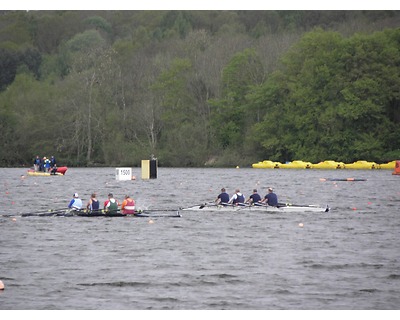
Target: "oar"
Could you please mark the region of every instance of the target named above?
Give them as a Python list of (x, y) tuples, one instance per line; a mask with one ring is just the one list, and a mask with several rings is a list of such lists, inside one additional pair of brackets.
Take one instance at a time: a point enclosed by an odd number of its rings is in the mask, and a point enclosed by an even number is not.
[(18, 213), (21, 214), (32, 214), (47, 213), (59, 211), (69, 209), (66, 207), (62, 207), (64, 208), (53, 209), (41, 210), (37, 210), (25, 213)]
[(300, 204), (284, 203), (278, 203), (278, 207), (286, 206), (297, 207), (319, 207), (319, 205), (307, 204)]
[(251, 205), (244, 203), (235, 204), (231, 203), (222, 203), (222, 202), (218, 204), (213, 203), (203, 204), (199, 206), (199, 209), (202, 209), (206, 207), (220, 206), (235, 207), (247, 207)]
[[(173, 218), (182, 217), (182, 216), (177, 210), (177, 214), (173, 215), (150, 215), (146, 214), (138, 213), (133, 214), (133, 216), (137, 217), (141, 217), (158, 218), (167, 218), (169, 217)], [(127, 216), (129, 216), (128, 214)]]
[(177, 209), (139, 209), (138, 212), (142, 211), (143, 212), (149, 212), (154, 211), (152, 212), (163, 211), (178, 211), (184, 209), (186, 209), (194, 207), (198, 207), (201, 209), (202, 209), (207, 206), (217, 206), (217, 204), (213, 203), (201, 203), (203, 204), (198, 204), (187, 207), (181, 207)]
[(238, 210), (243, 209), (251, 208), (264, 207), (268, 207), (268, 205), (263, 203), (257, 202), (255, 203), (248, 204), (250, 203), (241, 204), (238, 206), (236, 206), (240, 209)]
[[(292, 206), (297, 206), (304, 207), (313, 206), (317, 206), (315, 205), (303, 205), (287, 203), (278, 202), (277, 206), (275, 207)], [(267, 203), (266, 203), (256, 202), (258, 203), (253, 203), (255, 204), (250, 206), (259, 207), (274, 207), (276, 206), (272, 206)]]
[[(57, 215), (61, 216), (70, 215), (75, 215), (72, 213), (76, 212), (87, 213), (91, 211), (87, 209), (85, 209), (77, 210), (65, 208), (61, 208), (63, 209), (51, 209), (46, 211), (48, 212), (42, 211), (35, 212), (21, 213), (22, 218), (23, 217), (36, 216), (50, 216)], [(104, 214), (104, 210), (97, 210), (97, 212), (103, 212)]]
[(54, 211), (50, 212), (36, 213), (25, 213), (21, 214), (21, 217), (28, 217), (33, 216), (42, 217), (49, 216), (53, 216), (57, 215), (61, 213), (63, 213), (67, 210), (63, 209), (65, 210)]
[[(265, 203), (257, 202), (256, 203), (248, 204), (245, 205), (245, 207), (252, 207), (250, 208), (257, 207), (273, 207), (275, 206), (271, 206)], [(287, 204), (282, 203), (278, 203), (278, 206), (276, 207), (282, 206), (286, 206)]]
[(367, 179), (361, 178), (321, 178), (318, 180), (323, 181), (367, 181)]
[[(93, 213), (101, 213), (106, 214), (108, 211), (104, 209), (99, 209), (91, 210), (86, 208), (84, 209), (79, 210), (79, 212), (88, 213), (88, 214)], [(114, 212), (118, 212), (121, 210), (119, 209), (115, 210), (112, 211)]]
[(187, 208), (198, 207), (200, 208), (198, 209), (202, 209), (208, 206), (216, 206), (224, 204), (224, 205), (227, 203), (220, 203), (218, 204), (214, 202), (206, 202), (204, 203), (198, 204), (187, 207)]
[(207, 203), (199, 205), (197, 205), (189, 207), (187, 208), (195, 207), (199, 206), (199, 209), (203, 209), (208, 207), (223, 206), (235, 206), (232, 204), (226, 203), (222, 203), (222, 202), (217, 204), (215, 203)]
[(20, 214), (0, 214), (1, 217), (13, 217), (20, 216)]
[(217, 203), (205, 203), (200, 205), (190, 206), (193, 207), (198, 206), (200, 210), (201, 209), (202, 209), (206, 207), (214, 206), (223, 205), (228, 205), (224, 203), (215, 204)]
[(143, 213), (144, 212), (148, 213), (153, 212), (164, 212), (179, 211), (179, 209), (139, 209), (135, 212), (139, 213)]
[(226, 207), (232, 207), (240, 209), (242, 208), (246, 208), (250, 206), (249, 204), (242, 203), (238, 204), (224, 203), (214, 204), (216, 203), (210, 203), (208, 204), (204, 204), (199, 206), (199, 209), (203, 209), (209, 207), (221, 206)]
[(50, 216), (63, 211), (67, 210), (69, 209), (64, 207), (59, 209), (54, 209), (42, 210), (30, 212), (22, 213), (20, 213), (18, 214), (25, 217), (30, 216)]

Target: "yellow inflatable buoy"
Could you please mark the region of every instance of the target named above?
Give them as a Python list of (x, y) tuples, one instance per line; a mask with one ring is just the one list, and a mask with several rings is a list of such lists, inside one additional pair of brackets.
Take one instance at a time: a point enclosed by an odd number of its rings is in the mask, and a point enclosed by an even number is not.
[(236, 169), (239, 169), (239, 166), (236, 166)]

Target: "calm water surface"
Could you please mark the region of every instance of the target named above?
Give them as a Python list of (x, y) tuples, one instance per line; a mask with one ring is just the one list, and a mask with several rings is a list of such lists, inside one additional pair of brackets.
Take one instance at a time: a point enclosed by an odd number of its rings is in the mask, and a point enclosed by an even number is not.
[[(165, 309), (184, 310), (255, 309), (259, 310), (284, 309), (399, 309), (400, 303), (400, 176), (392, 176), (389, 170), (347, 171), (295, 170), (158, 168), (158, 179), (140, 180), (140, 168), (134, 168), (133, 173), (138, 179), (133, 181), (115, 181), (115, 168), (70, 168), (64, 177), (21, 177), (26, 170), (0, 168), (0, 277), (6, 288), (0, 292), (0, 309), (92, 309)], [(111, 191), (120, 202), (127, 193), (133, 196), (139, 208), (159, 210), (154, 213), (172, 214), (177, 209), (214, 200), (221, 187), (226, 187), (230, 195), (237, 186), (247, 197), (255, 187), (264, 195), (268, 186), (274, 187), (281, 201), (302, 204), (331, 205), (330, 213), (305, 213), (287, 214), (182, 212), (183, 218), (140, 218), (12, 217), (4, 215), (65, 208), (74, 192), (78, 192), (86, 204), (92, 192), (96, 192), (102, 202)], [(322, 182), (319, 178), (350, 178), (366, 178), (361, 182)]]

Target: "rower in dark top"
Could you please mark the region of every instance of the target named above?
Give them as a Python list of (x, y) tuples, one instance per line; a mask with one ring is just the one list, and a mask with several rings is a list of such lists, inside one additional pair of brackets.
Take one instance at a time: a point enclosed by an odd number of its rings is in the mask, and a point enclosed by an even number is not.
[(278, 199), (276, 194), (274, 193), (272, 188), (268, 188), (268, 192), (265, 196), (261, 202), (269, 205), (270, 206), (278, 206)]
[(257, 189), (253, 189), (253, 192), (245, 202), (251, 205), (260, 205), (261, 198), (262, 197), (258, 194)]
[(99, 211), (100, 205), (100, 203), (98, 199), (97, 198), (95, 193), (93, 193), (86, 207), (92, 212), (93, 211)]
[(240, 192), (240, 189), (235, 189), (235, 193), (231, 198), (228, 203), (230, 204), (237, 205), (244, 205), (245, 199), (244, 195)]
[(216, 204), (219, 205), (217, 204), (223, 205), (227, 205), (229, 201), (230, 198), (228, 193), (227, 193), (225, 188), (222, 188), (221, 191), (222, 192), (218, 195), (216, 200), (215, 201)]

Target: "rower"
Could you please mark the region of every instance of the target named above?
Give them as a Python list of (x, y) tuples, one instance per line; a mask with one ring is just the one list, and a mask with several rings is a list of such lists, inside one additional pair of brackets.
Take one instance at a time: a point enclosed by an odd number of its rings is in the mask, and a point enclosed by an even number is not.
[(257, 189), (253, 189), (253, 192), (245, 202), (251, 205), (260, 205), (261, 198), (262, 197), (258, 194)]
[(268, 192), (265, 196), (261, 202), (262, 203), (264, 203), (270, 206), (278, 206), (278, 199), (276, 194), (274, 193), (272, 188), (270, 186), (267, 190)]
[(229, 201), (230, 198), (228, 193), (226, 193), (226, 189), (225, 188), (221, 188), (221, 192), (217, 197), (215, 201), (216, 204), (219, 205), (227, 205)]
[(240, 189), (235, 189), (235, 193), (231, 198), (228, 203), (230, 204), (237, 205), (244, 205), (245, 200), (245, 196), (240, 192)]
[(122, 214), (135, 214), (135, 201), (128, 195), (126, 195), (124, 200), (121, 206)]
[(98, 199), (97, 198), (96, 193), (92, 193), (91, 197), (86, 207), (92, 212), (95, 211), (99, 211), (99, 207), (100, 203)]
[(82, 209), (82, 201), (79, 197), (78, 193), (74, 193), (73, 195), (73, 199), (70, 202), (68, 206), (68, 208), (69, 208), (73, 210), (78, 211)]
[(104, 205), (104, 209), (109, 213), (116, 213), (118, 210), (119, 203), (118, 202), (114, 197), (112, 193), (109, 193), (108, 196), (108, 200), (105, 201)]

